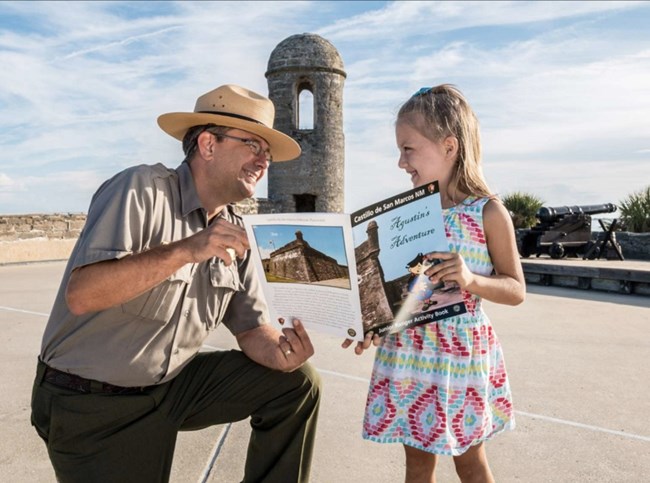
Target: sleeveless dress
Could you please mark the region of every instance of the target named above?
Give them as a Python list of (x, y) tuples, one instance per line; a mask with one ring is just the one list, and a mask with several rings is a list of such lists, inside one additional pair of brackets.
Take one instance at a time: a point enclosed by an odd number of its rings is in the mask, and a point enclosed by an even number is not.
[[(515, 427), (511, 393), (501, 347), (488, 318), (481, 308), (481, 298), (464, 291), (463, 294), (468, 313), (446, 319), (417, 326), (386, 336), (376, 352), (365, 412), (362, 435), (365, 439), (383, 443), (401, 443), (430, 453), (456, 456), (462, 454), (472, 446), (488, 439), (500, 432)], [(483, 230), (483, 208), (489, 198), (468, 197), (463, 203), (442, 211), (450, 251), (460, 253), (471, 272), (487, 276), (492, 273), (493, 266), (488, 252)]]

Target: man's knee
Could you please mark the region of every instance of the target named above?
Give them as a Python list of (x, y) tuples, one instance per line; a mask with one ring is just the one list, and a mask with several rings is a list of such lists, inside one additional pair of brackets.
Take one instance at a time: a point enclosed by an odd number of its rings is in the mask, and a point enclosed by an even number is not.
[(305, 391), (308, 398), (318, 404), (320, 400), (321, 390), (321, 379), (319, 374), (315, 368), (311, 364), (307, 362), (291, 374), (301, 377), (302, 381), (301, 386)]
[(266, 425), (287, 424), (301, 425), (308, 421), (315, 422), (319, 409), (321, 394), (321, 381), (318, 373), (310, 364), (306, 363), (299, 368), (289, 373), (272, 371), (270, 380), (265, 381), (268, 390), (264, 391), (264, 404), (252, 413), (251, 425), (256, 428)]

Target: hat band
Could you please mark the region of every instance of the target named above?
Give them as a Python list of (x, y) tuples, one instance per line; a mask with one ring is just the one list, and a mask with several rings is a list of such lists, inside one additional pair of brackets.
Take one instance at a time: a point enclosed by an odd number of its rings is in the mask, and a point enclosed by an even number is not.
[(225, 116), (236, 118), (252, 122), (259, 124), (264, 125), (263, 123), (255, 119), (245, 116), (231, 113), (227, 112), (215, 111), (196, 111), (199, 113), (207, 113)]

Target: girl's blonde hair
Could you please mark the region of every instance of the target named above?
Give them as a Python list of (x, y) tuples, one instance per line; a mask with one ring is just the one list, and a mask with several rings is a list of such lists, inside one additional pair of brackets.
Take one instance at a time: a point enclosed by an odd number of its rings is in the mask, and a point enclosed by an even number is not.
[(397, 116), (397, 123), (406, 123), (415, 129), (424, 136), (434, 142), (439, 143), (449, 136), (454, 136), (458, 141), (458, 154), (448, 189), (449, 194), (454, 190), (470, 195), (485, 197), (493, 197), (484, 178), (481, 165), (481, 148), (479, 122), (474, 112), (459, 89), (450, 84), (443, 84), (435, 87), (421, 89), (402, 105)]

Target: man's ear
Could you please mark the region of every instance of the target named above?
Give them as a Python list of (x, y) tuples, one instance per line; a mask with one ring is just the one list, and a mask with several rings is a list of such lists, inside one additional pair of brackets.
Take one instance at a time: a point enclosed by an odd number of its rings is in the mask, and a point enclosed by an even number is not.
[(197, 149), (203, 158), (213, 155), (212, 154), (215, 143), (215, 136), (208, 131), (204, 131), (199, 134), (197, 141)]

